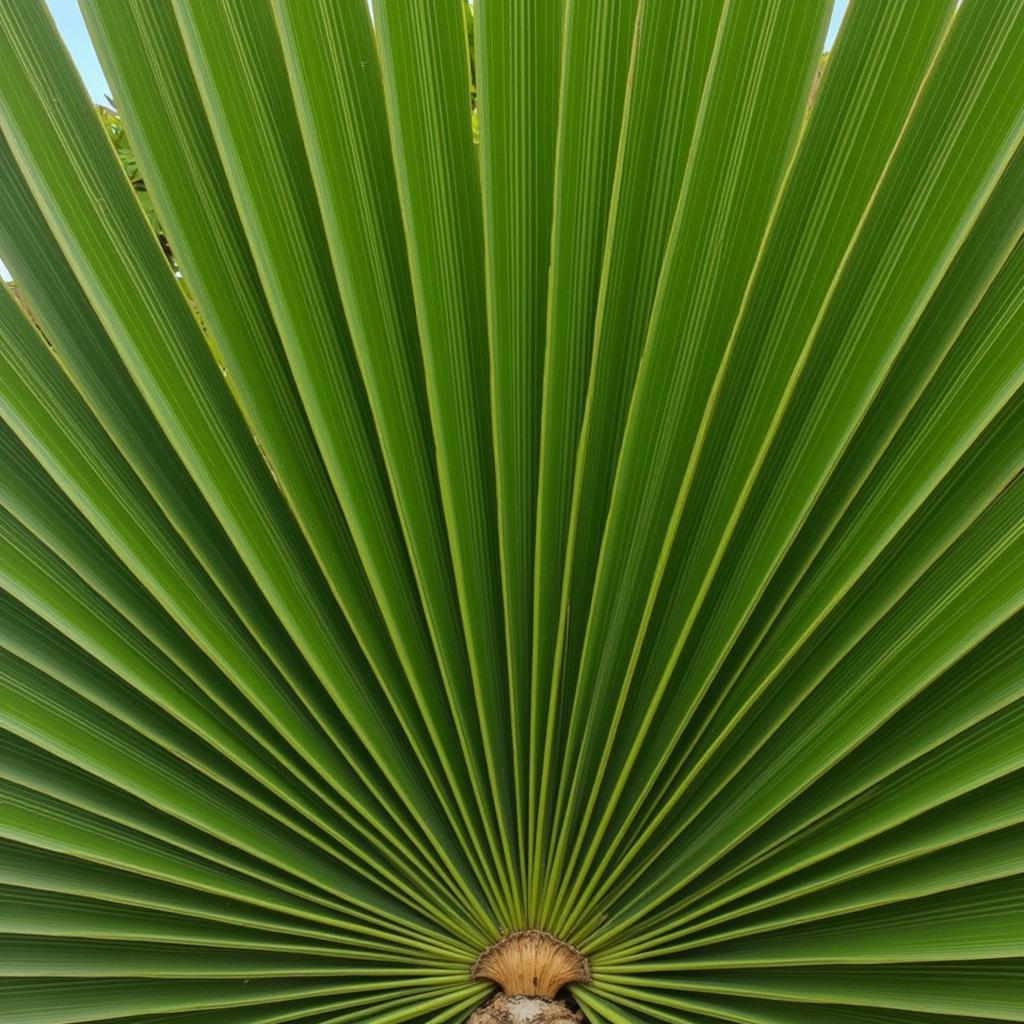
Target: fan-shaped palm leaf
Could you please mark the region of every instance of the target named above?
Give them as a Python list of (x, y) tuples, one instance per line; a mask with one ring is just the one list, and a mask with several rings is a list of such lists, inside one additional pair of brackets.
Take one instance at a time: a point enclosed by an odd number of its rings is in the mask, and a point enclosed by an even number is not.
[[(829, 0), (476, 0), (267, 0), (81, 0), (174, 264), (158, 243), (40, 0), (0, 0), (0, 253), (18, 284), (0, 308), (0, 1023), (238, 1024), (462, 1021), (502, 983), (509, 996), (569, 996), (592, 1024), (934, 1024), (1024, 1017), (1024, 0), (855, 0), (827, 65), (821, 59)], [(566, 1020), (577, 1010), (536, 999), (519, 1006)]]

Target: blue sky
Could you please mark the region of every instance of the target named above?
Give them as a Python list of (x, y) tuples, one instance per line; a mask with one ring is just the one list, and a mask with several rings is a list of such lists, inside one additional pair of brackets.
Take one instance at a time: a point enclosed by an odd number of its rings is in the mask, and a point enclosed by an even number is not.
[(67, 47), (77, 66), (90, 95), (95, 102), (106, 102), (109, 88), (90, 40), (78, 4), (77, 0), (47, 0), (48, 6)]
[(835, 0), (835, 4), (825, 40), (825, 50), (829, 50), (832, 46), (849, 2), (849, 0)]
[[(78, 68), (88, 91), (94, 102), (105, 103), (110, 90), (90, 40), (76, 0), (47, 0), (51, 13)], [(836, 0), (831, 20), (826, 37), (825, 48), (830, 50), (849, 0)], [(0, 278), (9, 279), (6, 268), (0, 260)]]

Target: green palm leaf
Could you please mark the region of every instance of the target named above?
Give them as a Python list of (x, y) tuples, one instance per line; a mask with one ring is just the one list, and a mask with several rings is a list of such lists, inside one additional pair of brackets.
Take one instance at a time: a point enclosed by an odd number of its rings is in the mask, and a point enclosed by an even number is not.
[(17, 284), (0, 295), (0, 1024), (316, 1024), (462, 1021), (504, 988), (474, 1019), (643, 1024), (934, 1024), (1024, 1018), (1024, 0), (855, 0), (826, 63), (827, 0), (475, 0), (84, 0), (82, 8), (118, 104), (118, 154), (40, 0), (0, 0), (0, 253)]

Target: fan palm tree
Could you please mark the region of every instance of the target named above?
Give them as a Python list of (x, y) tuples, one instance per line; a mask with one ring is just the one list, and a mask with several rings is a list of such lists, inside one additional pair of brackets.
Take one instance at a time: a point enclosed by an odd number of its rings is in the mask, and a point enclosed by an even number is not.
[(589, 1021), (593, 1024), (935, 1024), (1024, 1018), (1024, 0), (854, 0), (827, 64), (820, 62), (832, 0), (476, 0), (471, 73), (462, 0), (279, 0), (81, 0), (174, 264), (169, 264), (40, 0), (0, 0), (0, 249), (25, 308), (0, 288), (0, 1014), (2, 1024), (294, 1024)]

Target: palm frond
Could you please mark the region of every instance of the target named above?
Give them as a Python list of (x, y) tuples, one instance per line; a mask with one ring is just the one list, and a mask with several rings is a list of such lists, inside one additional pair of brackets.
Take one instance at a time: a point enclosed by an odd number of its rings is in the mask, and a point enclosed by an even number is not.
[(556, 1019), (606, 1024), (924, 1024), (1024, 1019), (1024, 0), (853, 0), (834, 49), (822, 59), (829, 0), (554, 0), (550, 2), (363, 0), (81, 0), (118, 112), (92, 106), (41, 0), (0, 0), (0, 254), (15, 283), (0, 290), (0, 1024), (388, 1024), (463, 1021), (500, 986)]

